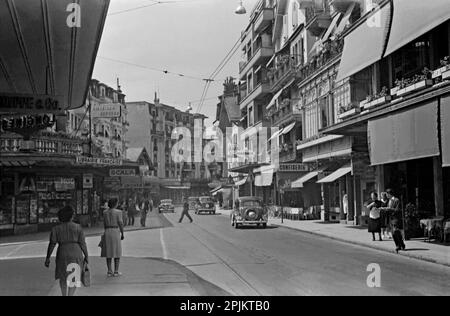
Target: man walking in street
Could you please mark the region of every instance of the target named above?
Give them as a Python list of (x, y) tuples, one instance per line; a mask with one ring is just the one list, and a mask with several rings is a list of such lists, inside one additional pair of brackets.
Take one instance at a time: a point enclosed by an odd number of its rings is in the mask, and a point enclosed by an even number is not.
[(141, 226), (144, 227), (146, 226), (146, 222), (147, 214), (150, 208), (150, 204), (148, 196), (147, 195), (144, 197), (144, 201), (143, 204), (141, 208)]
[(179, 223), (181, 223), (185, 215), (188, 218), (192, 224), (193, 220), (189, 214), (188, 212), (189, 210), (189, 205), (188, 201), (186, 197), (183, 197), (183, 210), (180, 219), (179, 218)]

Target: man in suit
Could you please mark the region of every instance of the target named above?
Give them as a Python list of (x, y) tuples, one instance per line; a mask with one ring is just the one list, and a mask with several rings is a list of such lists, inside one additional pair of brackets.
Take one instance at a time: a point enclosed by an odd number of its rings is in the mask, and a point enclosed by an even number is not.
[(386, 190), (388, 200), (388, 204), (386, 208), (383, 209), (389, 213), (390, 219), (391, 230), (393, 233), (393, 238), (396, 245), (396, 251), (403, 250), (406, 248), (404, 242), (402, 231), (403, 228), (402, 213), (400, 209), (400, 201), (395, 195), (392, 189)]

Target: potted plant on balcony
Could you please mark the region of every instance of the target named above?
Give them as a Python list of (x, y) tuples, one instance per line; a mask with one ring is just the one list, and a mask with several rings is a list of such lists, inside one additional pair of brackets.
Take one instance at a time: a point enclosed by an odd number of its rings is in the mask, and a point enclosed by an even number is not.
[(391, 95), (403, 96), (413, 92), (418, 91), (424, 89), (433, 85), (433, 81), (431, 78), (432, 72), (428, 68), (424, 68), (421, 75), (418, 74), (411, 78), (399, 80), (396, 80), (396, 87), (393, 89), (391, 89)]
[(339, 106), (339, 111), (338, 118), (342, 120), (346, 119), (347, 118), (360, 113), (361, 112), (361, 108), (359, 107), (359, 103), (353, 103), (353, 102), (345, 106)]
[(367, 96), (366, 100), (360, 102), (360, 107), (366, 110), (370, 109), (377, 106), (382, 105), (392, 100), (392, 95), (391, 97), (388, 93), (388, 89), (385, 87), (383, 87), (380, 92)]
[(442, 79), (450, 78), (450, 56), (447, 56), (440, 60), (440, 67), (437, 69), (433, 71), (432, 78), (435, 79), (440, 77), (444, 77), (444, 74), (446, 74), (446, 78), (444, 78)]

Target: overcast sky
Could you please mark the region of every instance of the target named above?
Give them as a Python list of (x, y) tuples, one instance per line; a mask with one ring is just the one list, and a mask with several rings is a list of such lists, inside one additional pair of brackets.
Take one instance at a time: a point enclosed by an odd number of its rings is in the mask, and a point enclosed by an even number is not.
[[(155, 90), (159, 92), (161, 102), (185, 110), (190, 100), (196, 113), (204, 84), (202, 80), (196, 80), (137, 67), (108, 60), (112, 59), (153, 68), (166, 70), (179, 74), (207, 79), (238, 39), (242, 30), (249, 21), (249, 12), (258, 0), (243, 0), (247, 11), (247, 15), (237, 15), (233, 12), (239, 4), (239, 0), (181, 0), (176, 3), (160, 4), (120, 14), (113, 14), (121, 11), (151, 4), (155, 1), (145, 0), (112, 0), (102, 39), (94, 72), (94, 78), (115, 88), (116, 77), (120, 78), (122, 89), (127, 96), (126, 101), (153, 101)], [(212, 123), (215, 117), (217, 98), (223, 91), (223, 80), (228, 76), (238, 77), (238, 63), (241, 58), (240, 48), (233, 58), (218, 76), (215, 82), (211, 85), (201, 112), (209, 117), (208, 123)]]

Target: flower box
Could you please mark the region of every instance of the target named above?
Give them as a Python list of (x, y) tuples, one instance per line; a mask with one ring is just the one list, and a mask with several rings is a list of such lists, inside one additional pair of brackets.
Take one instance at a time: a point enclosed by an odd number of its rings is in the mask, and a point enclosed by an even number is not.
[(450, 69), (442, 73), (442, 79), (445, 80), (450, 80)]
[(437, 68), (434, 72), (433, 70), (432, 77), (434, 79), (442, 76), (443, 74), (444, 73), (450, 70), (450, 65), (447, 65), (442, 67), (438, 69)]
[(428, 87), (433, 85), (433, 81), (428, 79), (416, 83), (402, 89), (399, 89), (397, 92), (397, 96), (401, 96), (420, 90)]
[(396, 96), (398, 91), (401, 89), (399, 87), (395, 87), (390, 90), (391, 94), (391, 96)]
[(360, 113), (361, 111), (361, 109), (359, 108), (353, 108), (349, 110), (342, 113), (338, 115), (338, 118), (342, 120), (352, 116)]
[(366, 111), (367, 110), (376, 106), (378, 106), (386, 103), (392, 100), (392, 96), (384, 96), (370, 102), (366, 103), (363, 107)]

